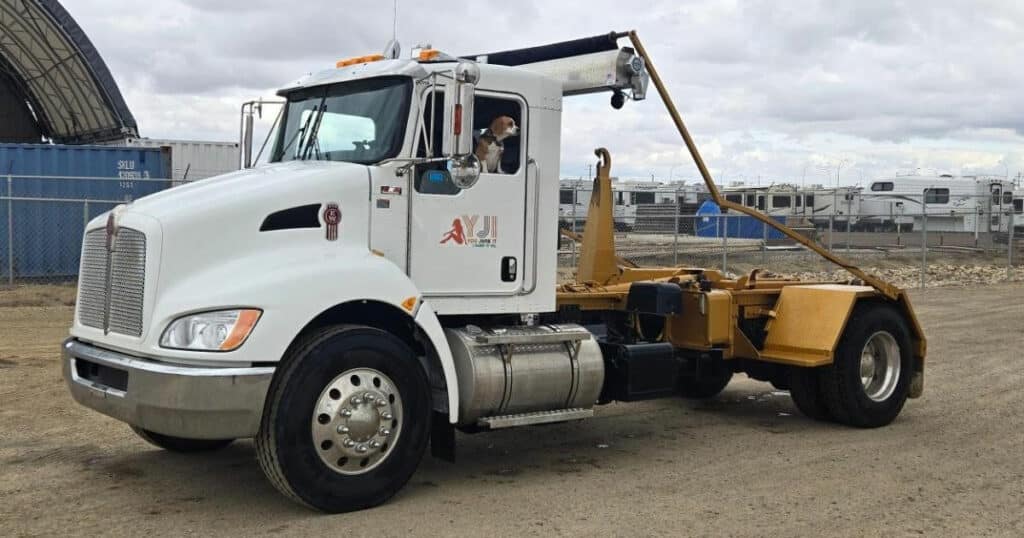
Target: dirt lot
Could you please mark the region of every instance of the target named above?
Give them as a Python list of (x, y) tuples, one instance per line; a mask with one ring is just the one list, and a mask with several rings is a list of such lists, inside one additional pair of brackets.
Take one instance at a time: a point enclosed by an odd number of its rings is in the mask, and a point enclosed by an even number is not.
[(123, 425), (74, 405), (60, 379), (57, 350), (72, 314), (57, 292), (50, 307), (0, 306), (0, 534), (7, 536), (71, 534), (106, 535), (175, 535), (250, 534), (386, 536), (651, 535), (961, 535), (1024, 536), (1024, 379), (1021, 350), (1024, 321), (1024, 283), (932, 289), (912, 294), (930, 340), (925, 396), (910, 402), (898, 421), (885, 429), (866, 431), (813, 422), (797, 414), (787, 395), (764, 384), (737, 378), (718, 399), (701, 403), (667, 400), (599, 408), (597, 418), (579, 423), (461, 437), (457, 466), (427, 458), (408, 486), (390, 503), (371, 511), (337, 516), (318, 515), (284, 501), (263, 478), (255, 462), (251, 441), (241, 441), (214, 455), (186, 456), (160, 452), (139, 440)]

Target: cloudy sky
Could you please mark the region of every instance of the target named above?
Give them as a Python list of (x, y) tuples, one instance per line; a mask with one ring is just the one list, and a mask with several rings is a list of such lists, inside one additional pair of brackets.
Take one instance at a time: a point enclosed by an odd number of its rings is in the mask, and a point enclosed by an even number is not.
[[(724, 0), (631, 2), (595, 0), (573, 2), (531, 1), (415, 2), (400, 0), (399, 37), (406, 51), (419, 42), (457, 54), (502, 50), (637, 28), (718, 181), (835, 183), (838, 168), (841, 183), (862, 183), (880, 175), (914, 172), (1016, 175), (1024, 166), (1024, 1), (955, 1), (932, 0), (760, 1)], [(146, 137), (236, 140), (239, 103), (255, 97), (272, 97), (275, 88), (308, 72), (330, 68), (338, 58), (379, 51), (392, 34), (392, 1), (163, 0), (142, 3), (126, 0), (62, 0), (102, 53)], [(567, 99), (563, 121), (563, 176), (584, 175), (595, 146), (607, 146), (616, 158), (614, 174), (625, 177), (693, 180), (698, 176), (660, 102), (654, 98), (613, 111), (605, 95)]]

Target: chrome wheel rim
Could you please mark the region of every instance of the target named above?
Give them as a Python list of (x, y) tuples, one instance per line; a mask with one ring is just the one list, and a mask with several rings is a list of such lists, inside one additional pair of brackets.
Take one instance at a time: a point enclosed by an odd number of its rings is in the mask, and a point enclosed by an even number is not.
[(863, 389), (868, 398), (876, 402), (882, 402), (888, 399), (894, 393), (900, 377), (901, 361), (899, 346), (894, 336), (886, 331), (880, 331), (875, 333), (868, 339), (863, 348), (860, 359), (860, 377)]
[(390, 378), (377, 370), (366, 368), (356, 368), (344, 372), (336, 377), (324, 388), (315, 405), (311, 423), (312, 436), (317, 454), (328, 467), (341, 474), (356, 475), (368, 472), (382, 463), (390, 454), (402, 431), (402, 401), (397, 387)]

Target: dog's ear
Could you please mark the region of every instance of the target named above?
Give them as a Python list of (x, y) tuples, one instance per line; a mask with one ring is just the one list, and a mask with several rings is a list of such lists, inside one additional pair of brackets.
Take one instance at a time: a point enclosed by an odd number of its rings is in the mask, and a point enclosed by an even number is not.
[(504, 132), (505, 126), (503, 120), (504, 116), (496, 116), (492, 121), (489, 128), (492, 134), (498, 135)]

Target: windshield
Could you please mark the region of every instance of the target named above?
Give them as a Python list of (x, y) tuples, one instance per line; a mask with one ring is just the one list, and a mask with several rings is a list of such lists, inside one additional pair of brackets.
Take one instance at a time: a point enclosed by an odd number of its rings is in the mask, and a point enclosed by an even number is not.
[(287, 95), (287, 102), (271, 161), (278, 162), (304, 159), (342, 161), (364, 164), (373, 164), (398, 155), (402, 146), (411, 92), (411, 79), (404, 77), (387, 77), (298, 90)]

